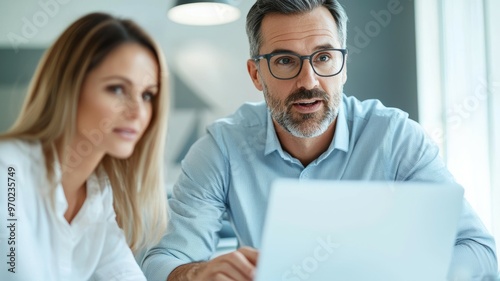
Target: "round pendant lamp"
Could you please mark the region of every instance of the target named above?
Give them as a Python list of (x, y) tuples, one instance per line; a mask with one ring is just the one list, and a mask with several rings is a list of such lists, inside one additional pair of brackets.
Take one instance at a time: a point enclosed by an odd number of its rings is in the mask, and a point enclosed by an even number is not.
[(207, 0), (203, 1), (187, 0), (177, 0), (175, 4), (168, 12), (168, 17), (173, 21), (177, 23), (189, 25), (216, 25), (229, 23), (237, 20), (240, 16), (240, 10), (236, 7), (230, 4), (230, 0)]

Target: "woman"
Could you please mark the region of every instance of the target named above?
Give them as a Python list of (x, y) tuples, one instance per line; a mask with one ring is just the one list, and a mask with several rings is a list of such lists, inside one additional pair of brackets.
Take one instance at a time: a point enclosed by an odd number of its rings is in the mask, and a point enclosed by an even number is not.
[(27, 97), (19, 117), (11, 129), (0, 137), (0, 183), (3, 220), (11, 228), (1, 227), (0, 238), (8, 238), (0, 246), (2, 256), (7, 255), (7, 264), (3, 262), (0, 280), (145, 280), (132, 252), (137, 253), (158, 242), (166, 228), (166, 198), (162, 178), (168, 94), (164, 58), (158, 46), (144, 31), (131, 21), (118, 19), (102, 13), (94, 13), (82, 17), (67, 28), (43, 57), (31, 83)]

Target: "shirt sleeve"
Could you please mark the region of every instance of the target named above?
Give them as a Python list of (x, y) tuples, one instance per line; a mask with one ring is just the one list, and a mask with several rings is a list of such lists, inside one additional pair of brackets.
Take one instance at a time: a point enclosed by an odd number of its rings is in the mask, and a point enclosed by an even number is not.
[(102, 246), (98, 264), (96, 269), (90, 280), (95, 281), (146, 281), (146, 279), (135, 259), (132, 252), (127, 243), (123, 232), (116, 222), (116, 216), (113, 208), (111, 187), (107, 187), (103, 192), (104, 208), (106, 215), (106, 222), (102, 224), (106, 229), (106, 235)]
[[(391, 170), (396, 172), (394, 180), (447, 183), (455, 181), (439, 154), (439, 148), (425, 133), (421, 127), (415, 122), (405, 118), (403, 122), (393, 122), (391, 126), (393, 130), (394, 139), (388, 144), (392, 153), (387, 161), (392, 165)], [(497, 262), (495, 241), (467, 201), (464, 198), (461, 216), (458, 223), (455, 247), (449, 271), (449, 280), (490, 280), (486, 279), (497, 274)]]
[(206, 135), (193, 145), (181, 164), (182, 169), (181, 174), (173, 189), (173, 193), (169, 201), (169, 221), (166, 233), (159, 244), (147, 251), (142, 261), (142, 268), (148, 280), (155, 281), (165, 281), (170, 273), (177, 267), (187, 263), (208, 260), (215, 251), (218, 240), (217, 232), (222, 228), (222, 216), (226, 209), (226, 196), (225, 187), (227, 183), (227, 174), (228, 166), (227, 161), (211, 135)]

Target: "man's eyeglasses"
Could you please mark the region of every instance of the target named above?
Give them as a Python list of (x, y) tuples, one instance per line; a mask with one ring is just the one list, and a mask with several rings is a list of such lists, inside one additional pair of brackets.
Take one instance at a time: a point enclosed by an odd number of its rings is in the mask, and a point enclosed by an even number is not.
[(269, 69), (271, 73), (275, 78), (283, 80), (293, 79), (298, 76), (302, 68), (303, 62), (304, 59), (308, 59), (312, 68), (317, 75), (323, 77), (330, 77), (336, 75), (342, 71), (345, 61), (345, 56), (347, 53), (347, 49), (335, 49), (325, 49), (317, 51), (308, 56), (301, 56), (297, 54), (289, 52), (281, 52), (259, 55), (251, 58), (256, 62), (264, 58), (267, 60)]

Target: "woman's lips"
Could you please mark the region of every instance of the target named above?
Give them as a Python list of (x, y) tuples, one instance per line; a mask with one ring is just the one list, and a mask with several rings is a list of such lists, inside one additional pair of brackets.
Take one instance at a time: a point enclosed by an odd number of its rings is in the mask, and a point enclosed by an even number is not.
[(122, 138), (126, 140), (132, 141), (137, 139), (137, 134), (138, 136), (137, 130), (130, 128), (116, 128), (112, 131), (121, 137)]

